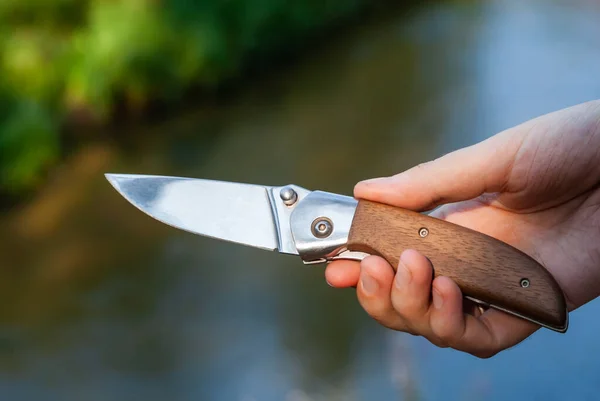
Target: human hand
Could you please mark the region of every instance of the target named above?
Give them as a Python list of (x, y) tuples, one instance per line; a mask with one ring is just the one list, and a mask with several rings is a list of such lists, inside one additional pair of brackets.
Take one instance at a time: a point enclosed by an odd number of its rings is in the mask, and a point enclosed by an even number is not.
[[(582, 104), (543, 116), (502, 132), (480, 143), (448, 154), (436, 160), (417, 166), (395, 176), (365, 181), (355, 185), (355, 198), (375, 201), (417, 211), (426, 211), (443, 204), (430, 215), (475, 230), (499, 239), (530, 255), (550, 271), (564, 292), (569, 310), (575, 309), (600, 295), (600, 100)], [(459, 287), (450, 278), (439, 276), (434, 278), (431, 263), (415, 250), (404, 250), (396, 273), (382, 257), (369, 256), (361, 262), (335, 261), (328, 265), (325, 274), (329, 285), (340, 288), (356, 286), (358, 300), (368, 314), (388, 328), (423, 336), (437, 346), (454, 348), (485, 359), (524, 340), (540, 327), (535, 324), (493, 309), (482, 310), (463, 298)]]

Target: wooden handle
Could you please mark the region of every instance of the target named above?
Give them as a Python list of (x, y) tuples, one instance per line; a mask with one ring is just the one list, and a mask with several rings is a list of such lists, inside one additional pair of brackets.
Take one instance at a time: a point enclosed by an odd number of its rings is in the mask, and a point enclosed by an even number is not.
[(529, 256), (505, 243), (483, 234), (445, 221), (414, 212), (382, 204), (361, 200), (358, 204), (349, 235), (348, 249), (382, 256), (396, 269), (401, 253), (407, 249), (416, 249), (430, 260), (434, 268), (434, 276), (446, 276), (454, 280), (462, 290), (464, 296), (560, 332), (565, 332), (569, 323), (564, 295), (558, 284), (546, 269)]

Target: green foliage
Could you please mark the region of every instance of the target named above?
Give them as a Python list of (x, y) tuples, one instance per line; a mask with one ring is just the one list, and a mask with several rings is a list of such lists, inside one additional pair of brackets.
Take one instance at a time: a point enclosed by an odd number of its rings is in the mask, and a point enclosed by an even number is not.
[(58, 154), (58, 139), (56, 131), (56, 125), (48, 111), (43, 109), (38, 103), (9, 96), (5, 93), (0, 93), (0, 120), (2, 124), (0, 128), (0, 181), (5, 191), (16, 192), (33, 187), (40, 181), (40, 171), (55, 161)]
[(340, 18), (357, 11), (363, 0), (300, 0), (293, 2), (281, 0), (67, 0), (3, 0), (0, 4), (0, 134), (0, 189), (18, 191), (36, 184), (45, 168), (59, 156), (59, 135), (66, 116), (73, 110), (84, 110), (101, 122), (111, 120), (116, 98), (141, 107), (149, 100), (177, 101), (186, 88), (216, 85), (235, 76), (253, 59), (266, 60), (281, 51), (293, 51), (295, 43)]

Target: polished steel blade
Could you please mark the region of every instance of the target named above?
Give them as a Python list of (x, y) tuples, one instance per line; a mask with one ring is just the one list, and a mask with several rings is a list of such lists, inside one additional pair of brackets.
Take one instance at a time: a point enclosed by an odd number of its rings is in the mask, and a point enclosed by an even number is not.
[(129, 202), (148, 215), (166, 224), (192, 233), (227, 241), (269, 250), (278, 250), (278, 229), (269, 195), (270, 187), (255, 185), (189, 178), (142, 175), (116, 174), (106, 174), (106, 178)]

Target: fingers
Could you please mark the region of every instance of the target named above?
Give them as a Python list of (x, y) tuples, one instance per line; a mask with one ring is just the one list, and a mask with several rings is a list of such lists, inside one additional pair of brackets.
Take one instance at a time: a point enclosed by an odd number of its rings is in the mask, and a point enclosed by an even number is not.
[(455, 347), (459, 345), (465, 336), (467, 315), (463, 312), (463, 297), (459, 288), (452, 280), (446, 277), (437, 277), (434, 281), (432, 287), (432, 299), (433, 299), (429, 323), (432, 332), (441, 340), (451, 346)]
[[(331, 285), (340, 287), (356, 285), (359, 303), (372, 318), (388, 328), (423, 336), (437, 346), (449, 347), (466, 352), (481, 358), (487, 358), (520, 342), (538, 329), (536, 325), (496, 310), (490, 309), (482, 313), (478, 308), (473, 308), (472, 302), (466, 302), (460, 289), (454, 281), (447, 277), (440, 276), (433, 279), (433, 268), (429, 260), (415, 250), (406, 250), (401, 256), (396, 273), (382, 257), (370, 256), (360, 263), (347, 261), (337, 261), (327, 267), (326, 276)], [(476, 313), (466, 313), (472, 310)]]
[(458, 350), (466, 352), (481, 358), (488, 358), (505, 349), (515, 345), (536, 331), (538, 327), (531, 323), (496, 310), (490, 309), (478, 317), (464, 313), (464, 306), (463, 297), (459, 288), (452, 280), (446, 277), (438, 277), (433, 282), (432, 295), (433, 301), (429, 321), (431, 331), (435, 337), (448, 346)]
[(355, 261), (340, 260), (330, 263), (325, 270), (325, 277), (328, 284), (333, 287), (339, 288), (356, 287), (360, 274), (360, 263)]
[[(506, 184), (510, 174), (512, 163), (522, 142), (517, 137), (518, 130), (509, 130), (488, 139), (475, 145), (455, 151), (435, 160), (419, 165), (399, 174), (393, 176), (364, 181), (357, 184), (354, 191), (355, 197), (393, 205), (419, 211), (429, 210), (441, 204), (475, 198), (483, 193), (500, 191)], [(494, 159), (494, 164), (488, 161)]]
[(361, 261), (360, 277), (357, 289), (357, 295), (359, 302), (365, 311), (374, 319), (385, 326), (397, 330), (406, 331), (407, 328), (404, 321), (400, 315), (394, 310), (390, 296), (392, 285), (394, 278), (394, 271), (390, 265), (382, 258), (374, 256), (370, 256)]
[(405, 325), (421, 335), (428, 336), (432, 331), (429, 329), (428, 314), (431, 302), (431, 290), (433, 270), (429, 260), (418, 252), (413, 250), (408, 250), (402, 253), (395, 277), (393, 286), (391, 292), (391, 301), (395, 311), (405, 320)]

